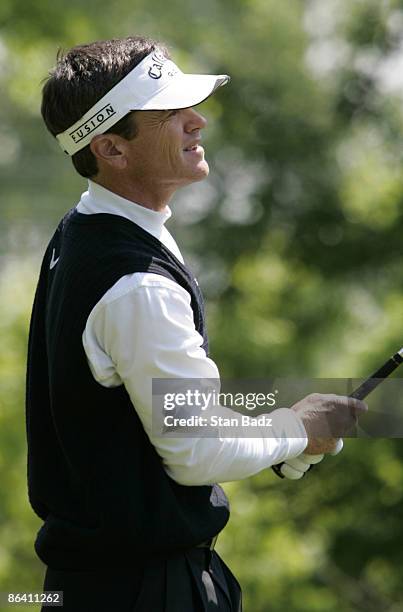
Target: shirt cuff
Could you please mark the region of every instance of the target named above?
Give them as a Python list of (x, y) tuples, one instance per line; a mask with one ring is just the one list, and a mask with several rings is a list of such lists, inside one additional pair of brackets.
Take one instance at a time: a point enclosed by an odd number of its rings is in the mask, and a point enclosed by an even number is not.
[(284, 446), (284, 456), (279, 458), (278, 462), (297, 457), (304, 451), (308, 444), (308, 439), (306, 431), (301, 418), (295, 411), (289, 408), (279, 408), (270, 413), (272, 420), (272, 432), (274, 437), (283, 439), (286, 443)]

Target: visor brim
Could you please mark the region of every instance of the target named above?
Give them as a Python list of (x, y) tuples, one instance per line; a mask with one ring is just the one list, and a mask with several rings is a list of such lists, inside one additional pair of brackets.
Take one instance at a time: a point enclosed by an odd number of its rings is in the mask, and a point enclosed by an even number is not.
[(204, 101), (220, 87), (228, 83), (231, 78), (227, 75), (209, 75), (187, 74), (181, 73), (171, 81), (170, 85), (159, 92), (139, 108), (132, 110), (172, 110), (188, 108), (198, 105)]

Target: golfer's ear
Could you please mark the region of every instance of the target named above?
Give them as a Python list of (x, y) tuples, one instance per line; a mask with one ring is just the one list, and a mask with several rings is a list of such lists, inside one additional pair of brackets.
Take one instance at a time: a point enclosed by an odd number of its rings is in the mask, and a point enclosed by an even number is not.
[(124, 139), (115, 134), (102, 134), (94, 137), (90, 144), (90, 149), (93, 154), (99, 161), (107, 164), (117, 169), (124, 169), (127, 164), (127, 159), (125, 154)]

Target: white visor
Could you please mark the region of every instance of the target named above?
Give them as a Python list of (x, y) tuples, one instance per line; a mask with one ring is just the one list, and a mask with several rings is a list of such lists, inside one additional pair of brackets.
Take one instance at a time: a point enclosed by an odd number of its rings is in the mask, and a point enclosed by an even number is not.
[(138, 110), (170, 110), (188, 108), (203, 102), (219, 87), (226, 84), (231, 78), (227, 75), (212, 75), (184, 74), (172, 61), (167, 59), (159, 51), (154, 51), (146, 57), (125, 77), (116, 85), (83, 116), (73, 125), (64, 132), (56, 136), (62, 149), (71, 156), (89, 144), (94, 136), (104, 133), (131, 111)]

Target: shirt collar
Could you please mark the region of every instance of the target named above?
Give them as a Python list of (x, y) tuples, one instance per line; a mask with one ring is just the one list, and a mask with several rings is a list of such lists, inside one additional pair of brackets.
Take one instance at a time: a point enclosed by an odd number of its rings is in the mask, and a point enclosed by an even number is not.
[(164, 224), (172, 215), (171, 209), (167, 205), (163, 211), (155, 211), (140, 205), (124, 198), (94, 182), (90, 180), (88, 182), (88, 190), (82, 194), (78, 210), (87, 214), (106, 213), (118, 215), (122, 216), (132, 221), (150, 233), (157, 237), (161, 234)]

